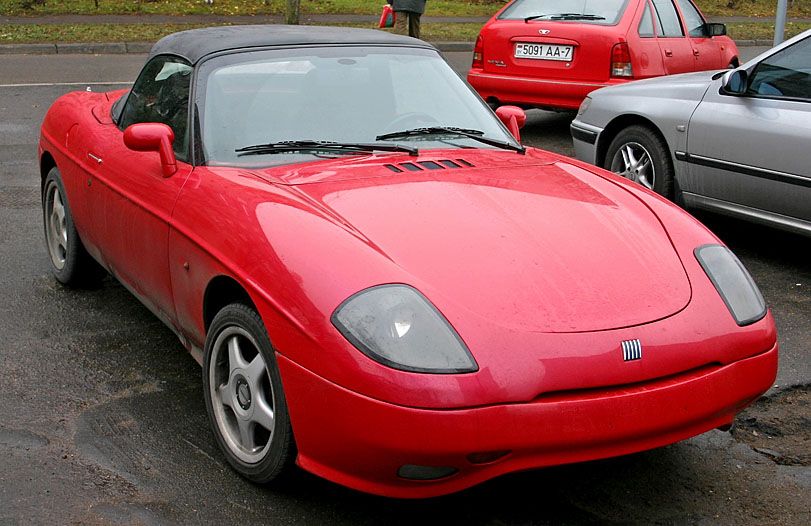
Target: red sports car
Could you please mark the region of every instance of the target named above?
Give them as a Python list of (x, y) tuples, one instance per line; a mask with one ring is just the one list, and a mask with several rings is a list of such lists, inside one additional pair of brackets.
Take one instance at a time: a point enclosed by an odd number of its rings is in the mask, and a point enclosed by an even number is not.
[(42, 124), (40, 151), (45, 237), (56, 280), (70, 285), (84, 280), (100, 266), (113, 274), (176, 333), (203, 366), (204, 394), (215, 439), (233, 468), (251, 481), (270, 482), (294, 465), (361, 491), (396, 497), (426, 497), (457, 491), (507, 472), (624, 454), (672, 443), (732, 422), (736, 413), (770, 387), (778, 366), (775, 324), (756, 286), (735, 256), (694, 219), (666, 200), (621, 177), (572, 159), (522, 146), (516, 137), (524, 113), (505, 106), (495, 116), (428, 43), (371, 30), (247, 26), (195, 30), (171, 35), (157, 43), (131, 91), (69, 93), (56, 101)]
[(483, 28), (476, 42), (472, 67), (468, 75), (469, 82), (491, 105), (516, 104), (526, 107), (572, 110), (577, 109), (587, 94), (595, 89), (632, 80), (685, 72), (738, 67), (738, 49), (728, 36), (724, 24), (707, 23), (691, 0), (514, 0), (493, 17)]

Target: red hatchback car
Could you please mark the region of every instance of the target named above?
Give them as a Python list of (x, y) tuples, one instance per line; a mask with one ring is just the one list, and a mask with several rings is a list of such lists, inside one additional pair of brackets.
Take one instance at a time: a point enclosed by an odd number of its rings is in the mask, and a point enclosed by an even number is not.
[(523, 106), (557, 109), (577, 109), (587, 94), (595, 89), (632, 80), (688, 72), (738, 66), (738, 48), (728, 36), (724, 24), (707, 23), (691, 0), (514, 0), (493, 17), (483, 28), (477, 40), (468, 81), (491, 105), (516, 104)]

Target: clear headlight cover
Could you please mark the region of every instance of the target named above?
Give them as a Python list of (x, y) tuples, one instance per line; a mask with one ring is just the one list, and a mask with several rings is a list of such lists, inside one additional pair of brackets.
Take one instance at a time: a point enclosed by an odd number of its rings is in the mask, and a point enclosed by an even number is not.
[(719, 245), (704, 245), (694, 250), (695, 255), (739, 326), (744, 326), (755, 322), (763, 318), (766, 313), (766, 304), (760, 292), (749, 274), (741, 262), (727, 247)]
[(463, 341), (442, 314), (417, 290), (405, 285), (394, 284), (373, 287), (355, 294), (341, 304), (332, 315), (332, 323), (355, 347), (374, 360), (398, 370), (428, 373), (448, 374), (474, 372), (478, 370), (478, 366)]

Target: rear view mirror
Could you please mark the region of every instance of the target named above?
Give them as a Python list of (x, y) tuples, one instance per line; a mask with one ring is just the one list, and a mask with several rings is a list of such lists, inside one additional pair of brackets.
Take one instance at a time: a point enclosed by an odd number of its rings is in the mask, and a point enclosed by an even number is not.
[(495, 112), (497, 116), (519, 143), (520, 143), (520, 129), (526, 124), (526, 115), (523, 109), (516, 106), (508, 106), (500, 106)]
[(727, 34), (727, 30), (725, 24), (719, 23), (706, 23), (705, 26), (705, 32), (708, 37), (723, 36)]
[(170, 127), (164, 124), (158, 123), (137, 123), (130, 126), (125, 130), (123, 138), (125, 144), (130, 150), (147, 152), (152, 151), (159, 153), (162, 167), (163, 177), (168, 178), (177, 172), (177, 163), (173, 149), (174, 133)]
[(731, 70), (723, 75), (721, 91), (725, 94), (732, 95), (742, 95), (746, 93), (748, 86), (748, 73), (744, 70), (737, 69), (735, 70)]

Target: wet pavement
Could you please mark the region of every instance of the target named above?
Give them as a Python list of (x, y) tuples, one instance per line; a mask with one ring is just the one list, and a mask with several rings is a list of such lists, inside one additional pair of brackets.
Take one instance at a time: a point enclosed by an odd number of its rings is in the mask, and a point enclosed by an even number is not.
[[(62, 57), (13, 56), (0, 58), (0, 382), (0, 524), (54, 523), (149, 524), (175, 523), (374, 524), (450, 523), (471, 524), (811, 524), (811, 469), (808, 465), (810, 427), (807, 388), (811, 372), (811, 239), (710, 215), (699, 216), (744, 260), (773, 310), (778, 325), (782, 356), (777, 384), (768, 397), (740, 416), (734, 433), (714, 431), (669, 447), (620, 458), (505, 476), (454, 496), (424, 501), (398, 501), (362, 495), (300, 472), (283, 487), (254, 486), (234, 474), (216, 448), (204, 409), (200, 368), (167, 329), (110, 277), (91, 290), (71, 290), (58, 285), (50, 275), (41, 231), (36, 146), (39, 122), (53, 99), (78, 86), (46, 85), (55, 82), (100, 83), (133, 80), (143, 62), (144, 56), (82, 56)], [(531, 111), (523, 136), (526, 143), (571, 154), (568, 125), (572, 115)], [(463, 54), (449, 57), (461, 69), (469, 58)], [(110, 89), (110, 85), (93, 83), (93, 90)]]

